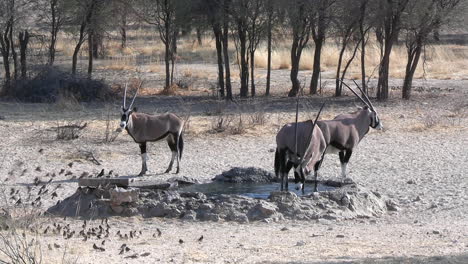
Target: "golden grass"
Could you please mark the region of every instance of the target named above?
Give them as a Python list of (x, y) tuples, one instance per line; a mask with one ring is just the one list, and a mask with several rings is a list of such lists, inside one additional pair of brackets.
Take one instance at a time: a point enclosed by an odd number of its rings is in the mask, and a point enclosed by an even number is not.
[[(156, 31), (149, 31), (146, 27), (128, 31), (129, 40), (126, 48), (122, 49), (117, 35), (112, 39), (105, 42), (106, 54), (112, 62), (99, 67), (102, 69), (117, 70), (136, 70), (135, 61), (128, 58), (140, 55), (149, 56), (151, 61), (148, 72), (164, 72), (163, 66), (159, 65), (163, 59), (164, 47)], [(468, 68), (466, 62), (468, 58), (468, 47), (459, 45), (436, 45), (426, 47), (426, 62), (420, 61), (414, 78), (455, 79), (466, 79), (468, 75)], [(215, 40), (211, 37), (202, 37), (202, 46), (197, 43), (195, 36), (184, 39), (178, 41), (178, 54), (184, 61), (198, 61), (214, 63), (216, 59), (216, 53)], [(272, 69), (281, 69), (285, 70), (291, 68), (289, 41), (280, 41), (275, 43), (272, 55)], [(336, 72), (340, 49), (332, 39), (323, 46), (321, 62), (322, 71)], [(407, 56), (405, 46), (394, 46), (391, 57), (390, 70), (390, 78), (404, 78)], [(378, 73), (377, 68), (380, 57), (380, 52), (377, 43), (371, 42), (366, 47), (366, 72), (368, 78), (372, 73), (374, 78)], [(61, 34), (56, 49), (67, 57), (72, 57), (75, 42), (70, 35)], [(310, 47), (304, 49), (300, 64), (300, 70), (312, 70), (314, 53), (312, 42)], [(260, 68), (267, 68), (267, 58), (266, 45), (262, 44), (258, 47), (255, 57), (255, 67)], [(360, 78), (360, 51), (358, 51), (354, 60), (348, 69), (347, 78)], [(351, 55), (353, 49), (348, 49), (344, 55), (344, 64)], [(235, 44), (230, 40), (230, 50), (235, 53)], [(86, 56), (86, 42), (80, 55)], [(235, 72), (231, 76), (236, 77)], [(233, 63), (237, 63), (234, 58)], [(232, 69), (236, 69), (235, 65)]]

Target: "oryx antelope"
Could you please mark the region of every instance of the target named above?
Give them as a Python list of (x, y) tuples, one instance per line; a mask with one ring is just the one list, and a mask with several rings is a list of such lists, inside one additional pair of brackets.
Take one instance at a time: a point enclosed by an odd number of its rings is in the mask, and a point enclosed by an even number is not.
[(379, 130), (383, 129), (382, 123), (373, 105), (367, 96), (356, 83), (356, 85), (364, 96), (365, 100), (360, 96), (350, 87), (343, 82), (343, 84), (355, 94), (365, 105), (363, 108), (353, 113), (337, 115), (333, 120), (323, 120), (317, 122), (317, 126), (321, 129), (327, 145), (326, 153), (336, 153), (338, 152), (340, 160), (342, 172), (342, 177), (346, 179), (346, 168), (354, 149), (368, 132), (370, 127)]
[(154, 142), (166, 138), (169, 146), (172, 152), (172, 157), (168, 167), (165, 173), (171, 172), (173, 166), (174, 160), (177, 160), (177, 168), (176, 173), (179, 173), (179, 163), (182, 156), (183, 148), (184, 146), (182, 133), (184, 124), (183, 120), (174, 114), (170, 113), (166, 113), (159, 115), (148, 115), (150, 114), (136, 112), (136, 108), (132, 108), (134, 102), (138, 92), (138, 88), (129, 107), (126, 106), (126, 99), (127, 85), (125, 88), (120, 126), (123, 130), (124, 128), (137, 144), (139, 144), (141, 152), (142, 166), (141, 172), (139, 174), (140, 176), (145, 174), (148, 171), (146, 163), (148, 159), (147, 150), (147, 142)]
[(323, 159), (323, 155), (326, 148), (326, 141), (319, 127), (315, 125), (323, 107), (323, 104), (314, 123), (312, 120), (287, 124), (281, 128), (276, 137), (277, 146), (275, 156), (275, 171), (276, 177), (281, 179), (281, 190), (288, 189), (288, 174), (291, 168), (294, 167), (295, 184), (298, 184), (296, 189), (304, 191), (305, 176), (309, 174), (312, 170), (314, 171), (315, 181), (314, 191), (317, 191), (317, 174)]

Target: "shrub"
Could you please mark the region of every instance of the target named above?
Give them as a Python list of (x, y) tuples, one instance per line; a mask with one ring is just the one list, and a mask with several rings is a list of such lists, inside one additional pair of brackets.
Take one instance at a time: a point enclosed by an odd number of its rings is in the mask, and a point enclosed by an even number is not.
[(61, 97), (71, 97), (81, 102), (98, 101), (102, 101), (111, 99), (115, 97), (115, 94), (107, 84), (101, 80), (96, 80), (80, 75), (73, 75), (63, 71), (55, 67), (44, 67), (33, 79), (19, 80), (13, 84), (13, 94), (10, 95), (21, 101), (38, 103), (36, 102), (55, 102)]

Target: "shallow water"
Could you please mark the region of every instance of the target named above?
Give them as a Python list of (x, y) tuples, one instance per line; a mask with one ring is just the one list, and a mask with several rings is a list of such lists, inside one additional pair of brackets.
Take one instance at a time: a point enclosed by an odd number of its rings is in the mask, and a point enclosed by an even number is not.
[[(209, 195), (229, 194), (233, 194), (245, 196), (253, 198), (262, 199), (267, 199), (271, 192), (280, 190), (280, 183), (238, 183), (216, 182), (210, 182), (212, 183), (200, 184), (196, 184), (181, 188), (180, 191), (187, 192), (200, 192)], [(318, 191), (325, 191), (335, 189), (331, 186), (325, 185), (318, 183)], [(289, 191), (296, 193), (298, 195), (302, 195), (302, 191), (294, 189), (297, 185), (293, 183), (289, 183)], [(312, 193), (313, 189), (313, 184), (309, 184), (305, 183), (305, 195)]]

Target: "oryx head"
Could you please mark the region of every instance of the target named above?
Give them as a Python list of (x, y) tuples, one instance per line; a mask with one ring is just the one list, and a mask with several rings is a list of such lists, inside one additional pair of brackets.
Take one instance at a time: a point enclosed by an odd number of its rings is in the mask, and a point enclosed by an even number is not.
[(377, 112), (374, 107), (367, 95), (359, 86), (353, 79), (353, 81), (359, 90), (364, 96), (364, 98), (363, 98), (359, 95), (350, 87), (346, 84), (347, 83), (342, 82), (347, 88), (353, 92), (355, 96), (359, 98), (365, 105), (364, 110), (368, 112), (370, 120), (370, 127), (374, 128), (375, 129), (381, 130), (383, 129), (383, 125), (379, 117)]
[(123, 105), (121, 108), (121, 114), (122, 114), (121, 118), (120, 127), (123, 129), (125, 129), (129, 124), (130, 117), (133, 112), (137, 110), (134, 108), (132, 108), (139, 89), (139, 86), (133, 97), (131, 102), (130, 106), (127, 107), (126, 104), (126, 97), (127, 89), (127, 85), (126, 83), (125, 88), (123, 100)]

